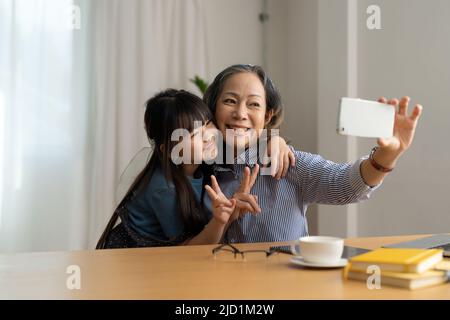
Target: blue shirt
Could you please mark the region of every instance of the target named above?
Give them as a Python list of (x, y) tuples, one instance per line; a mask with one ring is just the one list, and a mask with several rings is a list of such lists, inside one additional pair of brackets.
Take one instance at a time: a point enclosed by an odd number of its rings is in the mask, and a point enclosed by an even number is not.
[[(178, 209), (176, 188), (172, 183), (167, 181), (160, 167), (157, 167), (154, 172), (147, 186), (134, 196), (130, 202), (126, 206), (129, 213), (130, 226), (139, 234), (161, 241), (172, 241), (182, 234), (184, 230), (184, 226), (181, 215)], [(200, 204), (203, 178), (196, 179), (188, 178), (191, 184), (195, 194), (195, 198)], [(208, 216), (211, 213), (207, 212)]]
[[(250, 193), (257, 195), (261, 213), (257, 215), (247, 214), (232, 223), (225, 234), (224, 242), (234, 243), (251, 242), (268, 242), (289, 241), (308, 235), (307, 212), (308, 205), (313, 203), (341, 205), (362, 201), (369, 198), (371, 194), (378, 186), (372, 187), (366, 185), (361, 176), (360, 169), (360, 163), (368, 157), (361, 158), (353, 164), (349, 163), (338, 164), (324, 159), (321, 156), (300, 151), (296, 151), (291, 147), (295, 155), (296, 161), (296, 167), (290, 167), (285, 178), (278, 180), (269, 175), (259, 175)], [(249, 148), (236, 159), (233, 168), (217, 167), (215, 173), (223, 193), (230, 198), (239, 187), (245, 166), (253, 167), (257, 159), (257, 148)]]

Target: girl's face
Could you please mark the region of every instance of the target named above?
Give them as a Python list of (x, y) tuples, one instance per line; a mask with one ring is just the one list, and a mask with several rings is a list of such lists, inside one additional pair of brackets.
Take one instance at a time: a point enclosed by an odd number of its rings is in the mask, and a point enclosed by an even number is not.
[[(218, 126), (218, 128), (221, 132), (226, 143), (230, 146), (234, 146), (234, 150), (247, 148), (251, 141), (261, 135), (261, 129), (265, 128), (266, 120), (266, 105), (265, 90), (259, 78), (256, 74), (248, 72), (242, 72), (233, 75), (226, 81), (217, 101), (215, 116)], [(229, 139), (227, 139), (227, 128), (229, 133)], [(247, 131), (254, 128), (257, 131)]]
[(200, 159), (203, 161), (210, 161), (216, 158), (218, 153), (216, 142), (216, 136), (214, 133), (217, 129), (211, 120), (206, 123), (206, 124), (201, 127), (195, 129), (191, 134), (191, 150), (192, 164), (196, 159)]

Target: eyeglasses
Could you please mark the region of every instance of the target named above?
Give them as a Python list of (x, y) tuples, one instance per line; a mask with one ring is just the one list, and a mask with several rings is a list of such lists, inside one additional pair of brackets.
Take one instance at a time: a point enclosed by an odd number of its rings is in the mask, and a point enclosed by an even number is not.
[(263, 260), (279, 252), (274, 251), (270, 250), (240, 250), (234, 246), (230, 244), (223, 244), (211, 250), (215, 259), (229, 261), (254, 261)]

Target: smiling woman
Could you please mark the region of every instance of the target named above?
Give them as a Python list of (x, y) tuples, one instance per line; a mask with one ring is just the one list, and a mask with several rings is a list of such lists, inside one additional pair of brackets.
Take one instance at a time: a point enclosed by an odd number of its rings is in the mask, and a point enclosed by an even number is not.
[(221, 132), (224, 137), (226, 143), (231, 149), (227, 152), (233, 152), (233, 157), (238, 155), (238, 152), (247, 148), (251, 145), (255, 145), (255, 141), (261, 136), (263, 129), (267, 129), (271, 136), (271, 129), (277, 129), (282, 121), (283, 113), (281, 98), (277, 90), (270, 79), (261, 68), (248, 65), (236, 65), (228, 68), (221, 72), (215, 79), (213, 84), (205, 92), (204, 99), (215, 116), (215, 124)]

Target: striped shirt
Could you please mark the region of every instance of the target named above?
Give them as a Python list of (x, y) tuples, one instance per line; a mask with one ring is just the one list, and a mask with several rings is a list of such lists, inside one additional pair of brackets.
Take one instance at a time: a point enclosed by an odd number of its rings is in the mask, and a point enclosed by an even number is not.
[[(340, 164), (329, 161), (317, 155), (295, 150), (291, 147), (295, 155), (296, 163), (295, 167), (290, 167), (285, 178), (278, 180), (269, 175), (259, 175), (250, 193), (256, 195), (262, 211), (258, 215), (246, 214), (232, 223), (225, 234), (224, 241), (229, 243), (290, 241), (308, 235), (308, 227), (306, 215), (308, 205), (312, 203), (342, 205), (366, 200), (379, 185), (372, 187), (366, 185), (361, 176), (360, 169), (360, 163), (368, 157), (361, 158), (353, 164), (347, 163)], [(239, 186), (246, 165), (252, 168), (257, 161), (257, 148), (249, 148), (237, 158), (233, 167), (216, 167), (215, 173), (224, 194), (229, 198), (235, 193)]]

